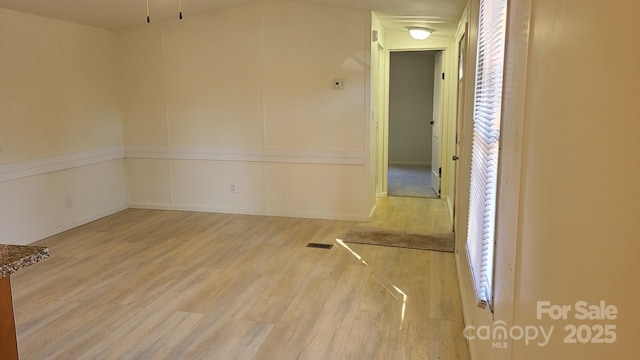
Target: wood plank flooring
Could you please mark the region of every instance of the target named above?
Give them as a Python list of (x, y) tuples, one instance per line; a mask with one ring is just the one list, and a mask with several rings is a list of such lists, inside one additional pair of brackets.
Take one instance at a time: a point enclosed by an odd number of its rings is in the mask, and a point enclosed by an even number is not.
[(377, 199), (377, 207), (371, 223), (360, 224), (360, 226), (369, 226), (387, 229), (400, 230), (416, 233), (426, 233), (443, 234), (452, 232), (452, 227), (446, 202), (440, 199), (421, 198), (411, 197), (387, 197)]
[[(344, 245), (334, 240), (357, 223), (338, 221), (130, 209), (36, 243), (50, 248), (51, 258), (13, 275), (12, 280), (19, 348), (22, 359), (434, 359), (468, 359), (467, 345), (462, 335), (463, 326), (453, 254), (355, 244)], [(309, 242), (334, 243), (331, 250), (304, 247)]]

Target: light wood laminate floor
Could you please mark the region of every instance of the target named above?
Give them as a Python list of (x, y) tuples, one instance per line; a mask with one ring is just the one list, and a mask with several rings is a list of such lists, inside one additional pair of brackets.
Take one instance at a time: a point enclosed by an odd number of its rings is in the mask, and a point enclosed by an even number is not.
[[(12, 276), (19, 348), (22, 359), (441, 359), (468, 359), (467, 345), (462, 336), (463, 325), (453, 254), (354, 244), (342, 245), (334, 240), (356, 223), (338, 221), (130, 209), (39, 242), (50, 248), (51, 258)], [(309, 242), (334, 243), (331, 250), (304, 247)]]
[(446, 202), (440, 199), (413, 197), (390, 197), (378, 198), (376, 204), (376, 209), (371, 223), (359, 224), (362, 226), (370, 226), (394, 230), (401, 230), (418, 233), (432, 233), (443, 234), (452, 232), (452, 227)]

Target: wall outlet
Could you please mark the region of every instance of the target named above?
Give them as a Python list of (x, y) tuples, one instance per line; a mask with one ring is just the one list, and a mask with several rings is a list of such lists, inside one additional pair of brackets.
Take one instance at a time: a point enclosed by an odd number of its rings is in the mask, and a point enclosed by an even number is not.
[(333, 88), (336, 89), (345, 89), (346, 85), (345, 84), (345, 80), (343, 79), (334, 79), (333, 82)]
[(235, 193), (237, 192), (236, 185), (234, 184), (230, 184), (229, 189), (230, 193)]
[(68, 208), (72, 208), (73, 204), (71, 195), (66, 195), (65, 198), (65, 207)]

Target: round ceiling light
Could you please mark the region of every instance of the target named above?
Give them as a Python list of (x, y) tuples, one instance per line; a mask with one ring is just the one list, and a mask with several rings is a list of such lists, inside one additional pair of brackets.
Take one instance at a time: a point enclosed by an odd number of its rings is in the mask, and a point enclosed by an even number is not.
[(408, 27), (409, 32), (412, 37), (418, 41), (423, 40), (430, 36), (435, 30), (424, 27)]

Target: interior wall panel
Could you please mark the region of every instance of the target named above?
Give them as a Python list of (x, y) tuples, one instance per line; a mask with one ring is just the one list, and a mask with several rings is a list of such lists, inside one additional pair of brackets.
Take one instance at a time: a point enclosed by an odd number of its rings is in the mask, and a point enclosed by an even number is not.
[(0, 110), (0, 171), (4, 179), (0, 184), (0, 243), (12, 243), (25, 244), (123, 209), (127, 206), (124, 161), (116, 155), (124, 144), (120, 112), (117, 64), (117, 38), (113, 32), (46, 18), (0, 9)]

